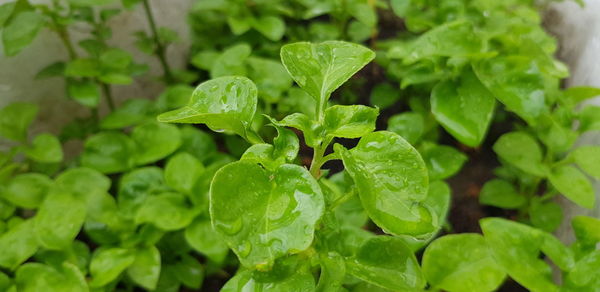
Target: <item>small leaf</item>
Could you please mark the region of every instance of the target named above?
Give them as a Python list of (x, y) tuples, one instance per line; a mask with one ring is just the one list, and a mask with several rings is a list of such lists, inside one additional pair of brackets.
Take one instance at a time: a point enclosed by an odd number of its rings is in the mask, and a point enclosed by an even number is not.
[(136, 224), (145, 223), (151, 223), (163, 230), (170, 231), (184, 228), (191, 223), (196, 214), (187, 203), (185, 198), (182, 194), (174, 193), (163, 193), (148, 198), (141, 204), (135, 218)]
[(13, 56), (17, 54), (34, 40), (39, 31), (41, 30), (45, 22), (43, 15), (37, 12), (31, 11), (25, 11), (17, 14), (3, 29), (2, 38), (4, 49), (6, 56)]
[(256, 111), (257, 101), (257, 90), (255, 85), (248, 79), (244, 77), (222, 77), (207, 81), (199, 85), (194, 92), (188, 105), (182, 108), (169, 112), (161, 114), (157, 119), (162, 122), (185, 123), (198, 123), (205, 124), (214, 131), (231, 131), (236, 133), (243, 137), (246, 137), (246, 129), (250, 127), (253, 118)]
[(101, 287), (113, 281), (124, 271), (135, 262), (136, 257), (136, 253), (132, 250), (121, 248), (105, 248), (95, 252), (91, 260), (90, 267), (90, 273), (92, 277), (90, 284), (91, 287)]
[[(241, 161), (229, 164), (218, 171), (213, 179), (210, 190), (210, 209), (212, 222), (215, 230), (221, 234), (227, 243), (237, 255), (243, 265), (249, 268), (269, 269), (277, 258), (290, 253), (296, 253), (307, 249), (313, 241), (315, 225), (322, 215), (324, 206), (323, 195), (318, 184), (305, 168), (296, 165), (284, 164), (273, 172), (269, 172), (253, 162)], [(240, 217), (239, 214), (248, 214)]]
[(526, 203), (526, 198), (518, 192), (512, 184), (504, 180), (498, 179), (494, 179), (485, 183), (479, 195), (479, 202), (484, 205), (493, 206), (506, 209), (517, 209), (524, 206)]
[(88, 80), (80, 81), (69, 79), (67, 82), (67, 90), (69, 97), (82, 105), (92, 108), (96, 108), (98, 106), (100, 99), (100, 89), (98, 85), (92, 81)]
[(100, 75), (99, 63), (95, 59), (87, 58), (85, 59), (76, 59), (68, 63), (67, 63), (64, 74), (68, 77), (88, 77), (92, 78)]
[(181, 283), (187, 287), (194, 289), (199, 289), (203, 282), (204, 278), (204, 269), (200, 262), (199, 263), (196, 259), (189, 255), (184, 255), (181, 260), (174, 265), (174, 269), (176, 277), (180, 280)]
[(64, 263), (57, 267), (46, 265), (39, 263), (28, 263), (18, 268), (16, 272), (16, 283), (18, 291), (27, 292), (47, 291), (48, 292), (87, 292), (89, 289), (84, 276), (78, 268), (72, 264), (68, 263)]
[(418, 152), (400, 136), (391, 132), (375, 132), (363, 136), (357, 146), (349, 151), (337, 146), (334, 150), (341, 155), (345, 167), (357, 186), (362, 203), (370, 218), (388, 234), (421, 236), (434, 231), (437, 220), (432, 210), (419, 202), (423, 201), (427, 197), (428, 183), (428, 178), (425, 164)]
[(315, 282), (312, 274), (304, 269), (292, 274), (288, 277), (275, 282), (263, 282), (253, 279), (252, 275), (253, 275), (252, 271), (241, 271), (238, 273), (225, 284), (221, 290), (221, 292), (239, 292), (247, 289), (251, 291), (274, 292), (282, 291), (291, 292), (310, 292), (315, 290)]
[(51, 64), (47, 66), (41, 70), (36, 74), (35, 79), (42, 79), (61, 76), (64, 75), (65, 68), (66, 66), (64, 62), (59, 61)]
[(148, 290), (154, 290), (158, 282), (159, 276), (161, 269), (161, 258), (159, 250), (154, 246), (138, 248), (135, 252), (135, 259), (127, 269), (127, 274), (135, 283)]
[(226, 244), (218, 233), (212, 227), (210, 220), (198, 218), (191, 223), (185, 230), (185, 239), (192, 248), (206, 256), (211, 260), (218, 263), (222, 263), (229, 250)]
[(180, 192), (185, 193), (190, 193), (192, 189), (204, 171), (204, 167), (201, 162), (197, 160), (194, 156), (185, 152), (182, 152), (169, 159), (165, 167), (165, 181), (167, 185)]
[(164, 158), (174, 152), (179, 146), (181, 142), (181, 136), (177, 127), (173, 125), (157, 123), (158, 122), (150, 122), (134, 128), (131, 134), (131, 137), (137, 146), (134, 158), (135, 157), (136, 164), (141, 165), (148, 164)]
[(285, 91), (289, 89), (292, 85), (292, 80), (287, 73), (286, 69), (282, 66), (280, 62), (265, 58), (249, 57), (247, 61), (249, 66), (248, 76), (256, 83), (260, 97), (269, 102), (278, 102)]
[(592, 184), (584, 174), (573, 166), (560, 166), (560, 167), (553, 169), (549, 176), (549, 179), (553, 186), (561, 193), (570, 200), (584, 208), (593, 209), (595, 204), (595, 193)]
[(600, 219), (592, 217), (584, 216), (575, 216), (571, 222), (577, 241), (583, 244), (588, 245), (594, 246), (594, 249), (596, 243), (600, 242)]
[(597, 179), (600, 179), (600, 147), (594, 146), (582, 146), (573, 151), (571, 154), (579, 167), (589, 175)]
[(10, 229), (0, 235), (0, 250), (3, 250), (0, 254), (0, 266), (13, 270), (15, 269), (29, 258), (35, 254), (38, 249), (38, 243), (35, 237), (33, 219), (29, 219), (10, 227)]
[(38, 112), (38, 106), (32, 104), (19, 102), (15, 102), (8, 105), (0, 110), (0, 135), (6, 138), (16, 141), (24, 142), (27, 137), (27, 132), (28, 128), (34, 120)]
[(426, 165), (427, 166), (430, 180), (446, 179), (458, 173), (464, 164), (468, 159), (466, 155), (450, 146), (430, 144), (431, 145), (424, 146), (421, 154)]
[(104, 117), (100, 123), (100, 127), (105, 130), (120, 129), (139, 124), (150, 116), (150, 112), (152, 107), (152, 102), (148, 99), (128, 99), (118, 108)]
[(34, 230), (39, 242), (44, 248), (60, 250), (70, 245), (77, 235), (83, 225), (86, 215), (86, 207), (84, 202), (76, 198), (71, 194), (63, 190), (54, 189), (48, 194), (39, 209), (34, 219)]
[(167, 189), (163, 187), (164, 183), (163, 172), (161, 168), (155, 167), (142, 167), (134, 170), (123, 175), (120, 181), (117, 198), (120, 210), (122, 211), (122, 214), (128, 218), (133, 219), (139, 208), (146, 201), (148, 197), (156, 192), (165, 191)]
[(285, 161), (292, 162), (297, 157), (299, 150), (299, 140), (295, 133), (288, 129), (278, 126), (275, 121), (274, 126), (277, 130), (278, 136), (274, 138), (273, 143), (273, 156), (276, 158), (281, 157), (285, 159)]
[(8, 2), (1, 5), (0, 6), (0, 28), (2, 28), (7, 20), (9, 19), (13, 12), (15, 8), (16, 4), (16, 2)]
[(425, 122), (423, 117), (421, 114), (414, 112), (406, 112), (408, 113), (403, 113), (392, 116), (388, 121), (388, 126), (387, 130), (395, 133), (401, 136), (411, 144), (416, 144), (421, 138), (424, 133), (425, 129)]
[(493, 254), (486, 243), (484, 237), (478, 234), (472, 234), (466, 233), (460, 234), (446, 235), (432, 242), (427, 248), (423, 256), (423, 272), (429, 283), (434, 287), (441, 290), (452, 292), (460, 292), (464, 291), (479, 292), (495, 291), (502, 283), (505, 277), (505, 273), (493, 258)]
[(392, 85), (388, 83), (380, 83), (375, 86), (371, 92), (370, 97), (370, 104), (381, 109), (386, 109), (393, 105), (400, 99), (401, 95), (398, 87)]
[(459, 85), (450, 81), (440, 82), (433, 89), (431, 93), (431, 110), (433, 114), (446, 130), (462, 143), (469, 146), (474, 147), (479, 146), (484, 138), (492, 118), (495, 106), (495, 98), (479, 80), (470, 69), (462, 74)]
[(549, 232), (553, 232), (559, 227), (563, 220), (563, 214), (562, 207), (556, 203), (551, 201), (549, 202), (541, 202), (535, 199), (533, 199), (529, 208), (529, 214), (532, 225), (542, 230)]
[(303, 132), (305, 143), (309, 146), (313, 148), (320, 144), (322, 141), (322, 137), (325, 133), (323, 128), (317, 123), (307, 115), (299, 113), (295, 113), (285, 117), (285, 118), (277, 123), (277, 125), (282, 126), (291, 127), (299, 130)]
[(285, 33), (286, 26), (284, 21), (280, 17), (276, 16), (264, 16), (254, 19), (252, 26), (258, 31), (266, 37), (272, 41), (279, 41)]
[(319, 256), (319, 259), (321, 267), (321, 271), (318, 284), (315, 291), (318, 292), (341, 291), (342, 287), (346, 274), (346, 269), (343, 257), (336, 253), (331, 252), (326, 255)]
[(62, 146), (59, 140), (56, 136), (49, 134), (45, 133), (39, 135), (35, 137), (31, 145), (25, 148), (24, 152), (27, 157), (37, 162), (46, 163), (57, 163), (63, 161), (63, 153)]
[(305, 42), (301, 42), (284, 45), (281, 49), (281, 59), (283, 64), (291, 76), (298, 84), (302, 88), (321, 104), (325, 105), (333, 91), (334, 91), (367, 64), (375, 57), (375, 53), (369, 49), (357, 44), (339, 41), (328, 41), (316, 44)]
[(214, 61), (213, 65), (210, 69), (210, 74), (211, 78), (216, 78), (226, 76), (230, 76), (234, 75), (245, 76), (247, 75), (246, 63), (246, 59), (250, 56), (252, 50), (250, 46), (244, 43), (229, 47), (218, 57)]
[(325, 109), (324, 127), (327, 134), (334, 137), (351, 138), (359, 138), (375, 130), (375, 123), (380, 110), (361, 105), (342, 106), (340, 105), (336, 105)]
[(84, 150), (80, 159), (82, 165), (99, 171), (106, 174), (120, 172), (130, 169), (134, 165), (133, 157), (136, 146), (132, 139), (120, 132), (101, 132), (85, 140)]
[(546, 177), (548, 170), (542, 163), (542, 151), (537, 141), (528, 134), (524, 132), (512, 132), (502, 135), (493, 146), (493, 150), (504, 160), (520, 169), (521, 170), (534, 175), (542, 177)]
[(191, 126), (180, 127), (182, 142), (180, 147), (180, 151), (184, 151), (193, 155), (203, 163), (205, 163), (215, 154), (217, 150), (217, 146), (212, 136)]
[(0, 197), (19, 207), (27, 209), (35, 209), (40, 205), (53, 182), (50, 178), (45, 175), (36, 173), (24, 173), (26, 174), (21, 174), (14, 177), (7, 183), (5, 188), (0, 190)]
[(347, 271), (352, 275), (365, 281), (387, 289), (405, 291), (422, 289), (426, 283), (414, 254), (404, 243), (401, 239), (392, 237), (382, 236), (377, 236), (363, 243), (354, 258), (346, 261)]

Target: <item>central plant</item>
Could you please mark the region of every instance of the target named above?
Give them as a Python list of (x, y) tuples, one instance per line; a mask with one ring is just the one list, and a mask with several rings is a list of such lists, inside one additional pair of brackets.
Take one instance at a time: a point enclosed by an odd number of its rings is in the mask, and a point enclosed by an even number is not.
[[(281, 50), (281, 61), (295, 82), (316, 101), (315, 117), (296, 112), (278, 121), (265, 115), (278, 134), (270, 144), (264, 141), (253, 126), (257, 107), (257, 88), (250, 79), (236, 76), (221, 77), (204, 82), (196, 88), (187, 106), (158, 116), (160, 122), (206, 124), (211, 130), (238, 134), (252, 144), (239, 160), (226, 165), (216, 173), (210, 188), (210, 214), (213, 228), (220, 233), (241, 263), (243, 268), (221, 291), (240, 291), (241, 287), (269, 288), (285, 292), (293, 287), (295, 291), (311, 290), (315, 284), (310, 268), (320, 266), (319, 291), (335, 291), (341, 288), (346, 273), (381, 287), (395, 290), (420, 289), (426, 284), (413, 251), (433, 237), (439, 230), (448, 207), (449, 192), (445, 186), (429, 185), (426, 165), (417, 151), (400, 135), (386, 131), (374, 131), (379, 112), (377, 108), (360, 105), (329, 105), (330, 95), (376, 56), (374, 52), (360, 45), (338, 41), (329, 41), (318, 44), (303, 42), (284, 45)], [(376, 236), (359, 228), (365, 223), (335, 209), (351, 201), (361, 204), (370, 219), (389, 236)], [(296, 164), (300, 145), (297, 135), (290, 127), (302, 133), (306, 145), (313, 149), (313, 158), (309, 169)], [(342, 160), (346, 171), (328, 177), (322, 167), (329, 160)], [(335, 143), (332, 153), (326, 153), (335, 138), (360, 139), (356, 147), (349, 149)], [(335, 183), (350, 178), (355, 183)]]

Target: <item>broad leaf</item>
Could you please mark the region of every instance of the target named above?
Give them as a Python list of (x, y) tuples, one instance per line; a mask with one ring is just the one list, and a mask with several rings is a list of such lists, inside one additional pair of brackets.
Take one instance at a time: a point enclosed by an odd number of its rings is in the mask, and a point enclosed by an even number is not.
[(117, 132), (101, 132), (91, 137), (85, 141), (84, 150), (80, 159), (82, 165), (99, 171), (106, 174), (120, 172), (130, 169), (134, 163), (134, 155), (136, 148), (134, 141), (124, 134)]
[(388, 121), (388, 126), (387, 130), (395, 133), (400, 135), (408, 142), (413, 145), (419, 141), (424, 133), (425, 129), (425, 122), (423, 117), (420, 113), (412, 112), (407, 112), (392, 116)]
[(281, 17), (275, 16), (263, 16), (258, 18), (254, 19), (252, 26), (258, 31), (270, 40), (273, 41), (279, 41), (282, 37), (284, 35), (286, 26), (284, 22)]
[(346, 274), (346, 269), (343, 257), (338, 254), (334, 252), (330, 252), (326, 255), (320, 255), (319, 258), (321, 269), (319, 280), (318, 284), (316, 288), (316, 292), (340, 291), (342, 288)]
[(546, 176), (548, 171), (546, 166), (542, 164), (542, 151), (536, 140), (528, 134), (524, 132), (511, 132), (501, 136), (493, 146), (493, 149), (499, 157), (523, 171), (537, 176), (544, 177)]
[(594, 146), (583, 146), (578, 148), (571, 154), (579, 167), (583, 170), (589, 175), (597, 179), (600, 179), (600, 147)]
[(15, 269), (33, 255), (38, 249), (38, 242), (35, 236), (34, 229), (34, 219), (28, 219), (12, 227), (7, 231), (0, 235), (0, 250), (3, 250), (0, 254), (0, 266), (13, 270)]
[(187, 203), (184, 195), (176, 193), (164, 193), (147, 198), (141, 205), (136, 214), (135, 221), (137, 224), (144, 223), (152, 223), (157, 227), (164, 230), (175, 230), (183, 228), (190, 224), (196, 214), (192, 207)]
[(148, 164), (164, 158), (175, 151), (179, 146), (181, 142), (181, 136), (177, 126), (152, 122), (150, 123), (144, 124), (133, 129), (131, 137), (137, 146), (136, 148), (135, 157), (136, 164), (141, 165)]
[(492, 118), (495, 106), (495, 98), (479, 80), (470, 69), (462, 74), (458, 84), (450, 81), (439, 82), (433, 89), (431, 93), (431, 110), (433, 114), (446, 130), (462, 143), (469, 146), (474, 147), (480, 145), (484, 138)]
[(347, 271), (354, 276), (359, 278), (365, 281), (387, 289), (404, 291), (415, 290), (423, 288), (426, 283), (414, 254), (404, 243), (401, 239), (392, 237), (383, 236), (379, 236), (371, 239), (362, 244), (355, 257), (346, 261)]
[(548, 202), (542, 202), (536, 198), (532, 198), (529, 208), (529, 215), (531, 222), (533, 226), (545, 231), (549, 232), (553, 232), (559, 227), (563, 220), (563, 214), (562, 207), (555, 202), (550, 201)]
[(47, 291), (50, 292), (83, 292), (90, 291), (84, 276), (81, 272), (75, 265), (68, 263), (64, 263), (58, 266), (52, 266), (39, 263), (27, 263), (19, 268), (16, 272), (16, 282), (18, 291), (27, 292)]
[(460, 292), (464, 291), (479, 292), (495, 291), (502, 283), (505, 277), (505, 273), (501, 267), (497, 264), (490, 249), (481, 235), (465, 233), (464, 234), (447, 235), (436, 240), (427, 247), (423, 256), (423, 272), (429, 283), (435, 288), (451, 292)]
[(136, 253), (132, 250), (121, 248), (105, 248), (107, 249), (102, 249), (95, 252), (91, 260), (90, 267), (90, 273), (92, 277), (90, 284), (91, 287), (101, 287), (113, 281), (124, 271), (135, 262), (136, 257)]
[(272, 266), (276, 258), (292, 253), (303, 251), (310, 246), (313, 240), (315, 225), (323, 213), (324, 204), (323, 195), (318, 184), (305, 168), (296, 165), (284, 164), (271, 173), (252, 162), (241, 161), (227, 165), (217, 172), (212, 182), (210, 192), (210, 211), (213, 225), (237, 255), (243, 265), (250, 268), (267, 269)]
[(148, 290), (154, 290), (156, 287), (161, 269), (161, 258), (159, 250), (153, 246), (138, 248), (135, 253), (135, 259), (131, 265), (127, 269), (127, 274), (135, 283)]
[(377, 116), (379, 115), (379, 110), (375, 108), (359, 105), (346, 106), (337, 105), (325, 109), (324, 127), (327, 134), (333, 137), (352, 138), (359, 138), (375, 130)]
[(560, 167), (553, 169), (550, 174), (549, 179), (553, 186), (568, 199), (581, 206), (589, 209), (593, 209), (595, 204), (595, 193), (592, 184), (584, 174), (576, 168), (572, 166), (560, 166)]
[(500, 179), (494, 179), (485, 183), (479, 195), (479, 202), (484, 205), (488, 205), (506, 209), (518, 209), (526, 204), (526, 197), (520, 194), (511, 183)]
[(8, 24), (4, 29), (2, 34), (2, 38), (4, 49), (6, 56), (13, 56), (17, 54), (34, 40), (36, 36), (43, 26), (45, 21), (42, 14), (34, 11), (23, 11), (25, 12), (18, 13)]
[(156, 193), (162, 192), (167, 190), (164, 186), (164, 178), (162, 169), (157, 167), (143, 167), (127, 173), (122, 176), (119, 185), (117, 198), (119, 207), (123, 215), (129, 218), (133, 219), (139, 208), (147, 199), (150, 196)]
[(213, 261), (219, 263), (223, 261), (229, 250), (226, 244), (218, 233), (212, 227), (210, 220), (202, 218), (198, 218), (191, 223), (185, 230), (185, 237), (188, 243), (192, 248), (206, 256)]
[(214, 131), (232, 131), (246, 138), (246, 130), (250, 125), (252, 121), (256, 110), (257, 102), (257, 89), (253, 82), (244, 77), (222, 77), (207, 81), (199, 85), (194, 92), (188, 105), (182, 108), (169, 112), (161, 114), (157, 119), (162, 122), (185, 123), (198, 123), (205, 124)]
[(24, 152), (27, 157), (37, 162), (46, 163), (55, 163), (63, 161), (63, 153), (62, 146), (59, 140), (56, 136), (50, 134), (44, 133), (46, 134), (41, 134), (35, 137), (31, 145), (25, 148)]
[(27, 137), (27, 132), (28, 128), (34, 120), (38, 112), (38, 106), (28, 103), (16, 102), (8, 105), (0, 110), (0, 136), (16, 141), (24, 142)]
[(428, 170), (430, 180), (438, 180), (445, 179), (454, 175), (459, 172), (464, 164), (468, 159), (466, 155), (454, 148), (449, 146), (432, 144), (424, 144), (421, 151), (421, 155), (422, 155)]
[(203, 173), (205, 169), (201, 162), (197, 160), (194, 156), (185, 152), (182, 152), (169, 159), (165, 167), (165, 181), (167, 185), (179, 192), (187, 194), (191, 192), (195, 184)]
[(48, 190), (53, 183), (51, 179), (45, 175), (36, 173), (24, 173), (26, 174), (21, 174), (14, 177), (9, 181), (4, 189), (0, 189), (0, 197), (19, 207), (27, 209), (35, 209), (41, 204)]
[(59, 189), (53, 189), (46, 197), (34, 219), (34, 228), (36, 236), (41, 245), (48, 249), (55, 249), (59, 250), (69, 246), (79, 232), (84, 222), (86, 214), (86, 206), (83, 200), (77, 198), (67, 191)]
[(415, 236), (424, 235), (434, 231), (437, 222), (437, 218), (431, 209), (419, 203), (426, 198), (428, 189), (428, 179), (426, 166), (418, 152), (400, 136), (391, 132), (374, 132), (364, 136), (356, 147), (349, 151), (337, 146), (335, 151), (340, 153), (346, 169), (353, 179), (358, 188), (362, 203), (370, 218), (387, 233), (398, 235), (405, 234)]

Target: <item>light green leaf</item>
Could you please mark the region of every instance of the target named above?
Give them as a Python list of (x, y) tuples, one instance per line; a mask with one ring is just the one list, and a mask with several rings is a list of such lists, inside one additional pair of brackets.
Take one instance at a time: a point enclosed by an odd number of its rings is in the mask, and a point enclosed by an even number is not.
[(349, 151), (339, 147), (335, 147), (336, 152), (340, 153), (345, 167), (357, 185), (362, 203), (370, 218), (387, 233), (398, 235), (403, 234), (417, 236), (428, 234), (434, 230), (437, 223), (437, 219), (431, 208), (419, 203), (426, 198), (428, 189), (428, 178), (425, 164), (418, 152), (400, 136), (391, 132), (374, 132), (364, 136), (355, 148)]
[(16, 102), (8, 105), (0, 110), (0, 136), (16, 141), (24, 142), (27, 138), (27, 132), (28, 128), (34, 120), (38, 112), (38, 106), (32, 104), (20, 102)]
[[(308, 248), (313, 241), (315, 224), (323, 214), (324, 202), (323, 195), (318, 184), (305, 168), (296, 165), (284, 164), (273, 172), (269, 172), (253, 162), (242, 161), (229, 164), (217, 172), (212, 182), (210, 190), (210, 212), (213, 225), (237, 255), (243, 265), (250, 268), (269, 269), (277, 258), (290, 253), (297, 253)], [(248, 214), (240, 217), (239, 214)]]
[(387, 130), (395, 133), (400, 135), (408, 142), (413, 145), (419, 141), (425, 130), (425, 122), (423, 117), (420, 113), (412, 112), (406, 112), (408, 113), (403, 113), (392, 116), (388, 121), (388, 126)]
[(466, 155), (452, 147), (444, 145), (427, 144), (422, 147), (425, 148), (421, 150), (421, 154), (426, 165), (427, 166), (430, 180), (438, 180), (445, 179), (454, 175), (459, 172), (464, 164), (468, 159)]
[(120, 181), (117, 198), (119, 207), (121, 210), (123, 215), (129, 218), (133, 219), (140, 205), (146, 201), (148, 197), (156, 193), (168, 190), (164, 186), (164, 178), (162, 169), (157, 167), (144, 167), (142, 168), (136, 169), (123, 175)]
[(37, 162), (46, 163), (57, 163), (63, 161), (63, 155), (62, 146), (58, 138), (51, 134), (44, 133), (39, 135), (35, 137), (31, 145), (25, 148), (24, 152), (27, 157)]
[(278, 41), (281, 39), (285, 32), (286, 27), (284, 22), (281, 17), (275, 16), (263, 16), (258, 18), (254, 19), (252, 26), (258, 31), (266, 37), (272, 41)]
[(289, 89), (292, 85), (292, 80), (287, 73), (286, 69), (282, 66), (280, 62), (265, 58), (249, 57), (247, 60), (249, 66), (248, 69), (248, 76), (256, 83), (260, 97), (270, 103), (278, 102), (285, 91)]
[(325, 109), (324, 127), (327, 134), (333, 137), (352, 138), (359, 138), (375, 130), (377, 116), (379, 115), (379, 111), (377, 108), (373, 108), (362, 105), (354, 105), (348, 106), (336, 105)]
[(16, 5), (16, 2), (8, 2), (1, 5), (0, 6), (0, 27), (1, 29), (12, 14)]
[(566, 279), (566, 283), (572, 283), (580, 288), (577, 288), (572, 291), (585, 291), (588, 289), (583, 289), (580, 287), (589, 286), (589, 291), (593, 291), (599, 283), (600, 272), (600, 251), (596, 250), (587, 255), (578, 261), (571, 271), (567, 274)]
[(2, 38), (4, 49), (6, 56), (13, 56), (17, 54), (34, 40), (39, 31), (41, 30), (45, 22), (44, 18), (42, 14), (34, 11), (25, 11), (19, 13), (5, 26), (2, 34)]
[(218, 233), (212, 227), (210, 220), (203, 218), (196, 218), (185, 230), (185, 237), (188, 243), (192, 248), (206, 256), (211, 260), (215, 262), (220, 263), (224, 260), (229, 250), (226, 244)]
[(53, 189), (48, 194), (39, 209), (34, 219), (34, 230), (39, 242), (44, 248), (60, 250), (70, 245), (79, 232), (84, 222), (86, 215), (86, 209), (85, 202), (77, 198), (67, 191), (58, 189)]
[(292, 162), (297, 156), (300, 148), (299, 144), (299, 140), (295, 133), (290, 130), (277, 125), (277, 121), (276, 123), (273, 119), (272, 122), (277, 131), (278, 135), (274, 138), (273, 143), (273, 157), (277, 158), (281, 157), (285, 159), (285, 161)]
[(577, 241), (585, 245), (590, 245), (595, 247), (596, 243), (600, 242), (600, 219), (592, 217), (584, 216), (575, 216), (571, 222)]
[(175, 230), (184, 228), (191, 223), (196, 214), (196, 213), (186, 201), (186, 199), (184, 195), (176, 193), (163, 193), (161, 194), (149, 197), (141, 204), (135, 218), (136, 224), (145, 223), (151, 223), (163, 230)]
[(216, 78), (226, 76), (230, 76), (234, 75), (241, 76), (247, 76), (246, 60), (250, 55), (252, 50), (250, 46), (244, 43), (242, 43), (227, 48), (220, 56), (216, 58), (213, 65), (210, 70), (210, 78)]
[(523, 132), (511, 132), (501, 136), (493, 146), (493, 149), (499, 157), (523, 171), (537, 176), (544, 177), (546, 176), (548, 171), (546, 166), (542, 164), (542, 151), (537, 141), (527, 133)]
[(72, 99), (84, 106), (92, 108), (96, 108), (98, 106), (100, 99), (100, 90), (99, 86), (95, 82), (88, 80), (79, 81), (70, 79), (67, 82), (67, 88), (68, 96)]
[(151, 100), (138, 98), (139, 99), (128, 99), (118, 108), (104, 117), (100, 123), (100, 127), (105, 130), (116, 129), (120, 129), (141, 123), (143, 121), (148, 118), (151, 110), (152, 104)]
[(313, 148), (320, 144), (322, 141), (322, 137), (325, 135), (324, 128), (314, 121), (313, 119), (306, 115), (301, 113), (295, 113), (285, 117), (285, 118), (277, 123), (277, 125), (282, 126), (291, 127), (299, 130), (303, 132), (305, 143), (309, 146)]
[(45, 175), (36, 173), (24, 173), (26, 174), (21, 174), (14, 177), (7, 183), (6, 188), (0, 190), (0, 197), (19, 207), (29, 209), (35, 209), (40, 205), (53, 182), (50, 178)]
[(130, 53), (121, 49), (117, 49), (113, 48), (105, 51), (101, 54), (99, 59), (101, 66), (112, 69), (121, 70), (127, 69), (132, 63), (133, 59)]
[(338, 254), (334, 252), (330, 252), (326, 255), (320, 255), (319, 258), (321, 269), (318, 285), (317, 286), (315, 292), (319, 292), (340, 291), (342, 288), (346, 274), (346, 269), (343, 257)]
[(494, 259), (492, 253), (481, 234), (460, 234), (446, 235), (432, 242), (427, 248), (423, 256), (423, 272), (429, 283), (434, 287), (441, 290), (452, 292), (461, 292), (465, 291), (476, 292), (482, 292), (495, 291), (503, 282), (506, 274)]
[(134, 155), (136, 148), (134, 141), (124, 134), (119, 132), (101, 132), (85, 140), (84, 150), (80, 159), (82, 165), (99, 171), (106, 174), (120, 172), (130, 169), (134, 164)]
[(136, 254), (133, 250), (122, 248), (107, 248), (96, 251), (93, 255), (90, 265), (90, 273), (92, 277), (90, 284), (91, 287), (101, 287), (113, 281), (124, 271), (135, 262)]
[(253, 82), (244, 77), (222, 77), (207, 81), (199, 85), (194, 92), (188, 105), (179, 109), (159, 115), (158, 120), (162, 122), (185, 123), (200, 123), (205, 124), (214, 131), (231, 131), (236, 133), (243, 137), (246, 137), (246, 131), (250, 126), (256, 111), (257, 101), (257, 89)]
[(252, 278), (252, 271), (244, 271), (240, 272), (230, 279), (221, 290), (221, 292), (241, 292), (247, 290), (253, 291), (272, 292), (286, 291), (287, 292), (313, 292), (315, 289), (315, 283), (312, 274), (304, 269), (302, 269), (286, 278), (276, 282), (261, 282)]
[(595, 204), (595, 193), (592, 184), (584, 174), (576, 168), (572, 166), (561, 166), (552, 170), (549, 176), (549, 179), (553, 186), (568, 199), (581, 206), (589, 209), (593, 209)]
[(36, 292), (40, 291), (55, 292), (87, 292), (89, 289), (84, 276), (81, 272), (75, 265), (66, 262), (59, 266), (51, 266), (38, 263), (28, 263), (20, 267), (16, 272), (16, 283), (18, 291), (23, 292)]
[(446, 130), (462, 143), (468, 146), (475, 147), (480, 145), (484, 138), (492, 118), (495, 106), (495, 98), (479, 80), (470, 69), (461, 75), (460, 83), (446, 81), (438, 83), (433, 89), (431, 93), (431, 110), (433, 114)]
[(284, 45), (281, 49), (281, 59), (283, 64), (289, 73), (299, 86), (311, 95), (323, 108), (333, 91), (334, 91), (367, 64), (375, 57), (375, 53), (369, 49), (360, 45), (341, 41), (328, 41), (316, 44), (305, 42), (301, 42)]
[(484, 205), (493, 206), (506, 209), (517, 209), (524, 206), (526, 203), (526, 198), (518, 192), (512, 184), (504, 180), (498, 179), (494, 179), (485, 183), (479, 195), (479, 202)]
[(3, 250), (0, 254), (0, 266), (13, 270), (15, 269), (29, 258), (35, 254), (38, 249), (38, 243), (35, 237), (33, 219), (29, 219), (19, 223), (15, 226), (9, 227), (9, 230), (0, 235), (0, 250)]
[(600, 179), (600, 147), (594, 146), (582, 146), (573, 151), (571, 154), (579, 167), (589, 175), (597, 179)]
[(143, 165), (151, 163), (164, 158), (174, 152), (178, 148), (181, 143), (181, 136), (179, 130), (175, 125), (163, 124), (155, 122), (151, 122), (139, 126), (133, 129), (131, 136), (136, 145), (135, 160), (136, 164)]
[(364, 242), (358, 251), (355, 257), (346, 261), (347, 271), (352, 275), (365, 281), (387, 289), (405, 291), (423, 289), (426, 283), (421, 271), (418, 263), (414, 255), (401, 239), (387, 236), (378, 236)]
[(186, 193), (186, 194), (191, 192), (194, 185), (198, 180), (204, 171), (204, 167), (201, 162), (197, 160), (194, 156), (185, 152), (177, 154), (168, 160), (165, 169), (165, 181), (167, 185), (179, 192)]
[(67, 63), (64, 74), (69, 77), (88, 77), (92, 78), (100, 75), (100, 71), (98, 62), (94, 59), (90, 58), (84, 59), (76, 59)]
[(159, 276), (161, 269), (161, 258), (159, 250), (155, 246), (139, 247), (135, 252), (135, 259), (127, 269), (127, 274), (135, 283), (148, 290), (154, 290), (158, 282)]

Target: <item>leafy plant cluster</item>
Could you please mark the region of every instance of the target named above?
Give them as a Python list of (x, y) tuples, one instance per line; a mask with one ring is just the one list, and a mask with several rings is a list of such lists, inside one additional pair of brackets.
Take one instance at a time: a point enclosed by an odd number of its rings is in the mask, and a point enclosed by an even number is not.
[[(206, 288), (217, 278), (222, 291), (496, 291), (509, 277), (531, 291), (592, 291), (600, 285), (599, 219), (578, 215), (571, 223), (577, 240), (568, 247), (551, 234), (562, 221), (562, 209), (552, 199), (559, 194), (584, 207), (592, 208), (595, 202), (590, 177), (600, 178), (600, 147), (574, 145), (580, 134), (599, 129), (598, 107), (576, 108), (581, 101), (599, 94), (599, 89), (584, 87), (561, 89), (560, 80), (568, 75), (568, 69), (553, 57), (557, 44), (543, 29), (535, 1), (440, 0), (344, 1), (290, 0), (198, 0), (189, 15), (194, 43), (190, 63), (195, 69), (175, 70), (168, 66), (165, 49), (179, 38), (174, 32), (156, 25), (149, 1), (124, 0), (117, 8), (110, 0), (55, 0), (46, 5), (20, 0), (0, 5), (0, 32), (7, 57), (26, 47), (43, 27), (55, 32), (69, 53), (69, 59), (50, 64), (37, 77), (63, 77), (66, 85), (65, 96), (90, 109), (90, 116), (68, 124), (58, 136), (46, 133), (32, 137), (27, 131), (39, 112), (36, 105), (16, 102), (0, 110), (0, 135), (8, 141), (0, 153), (0, 291), (175, 291)], [(483, 184), (479, 199), (482, 204), (515, 211), (513, 220), (490, 217), (479, 222), (483, 234), (469, 233), (442, 235), (452, 229), (447, 221), (452, 195), (447, 179), (458, 173), (469, 158), (463, 149), (485, 147), (489, 141), (501, 164), (493, 171), (497, 178)], [(149, 31), (133, 35), (139, 51), (155, 55), (163, 70), (164, 92), (154, 99), (129, 99), (119, 106), (113, 103), (111, 87), (128, 85), (148, 67), (135, 62), (130, 52), (110, 46), (109, 20), (126, 9), (138, 7), (146, 12)], [(84, 141), (80, 154), (63, 153), (62, 144), (74, 139)], [(85, 30), (90, 36), (74, 44), (69, 32), (75, 28)], [(495, 124), (512, 129), (496, 139), (487, 130)], [(97, 112), (103, 96), (110, 112), (102, 118)]]

